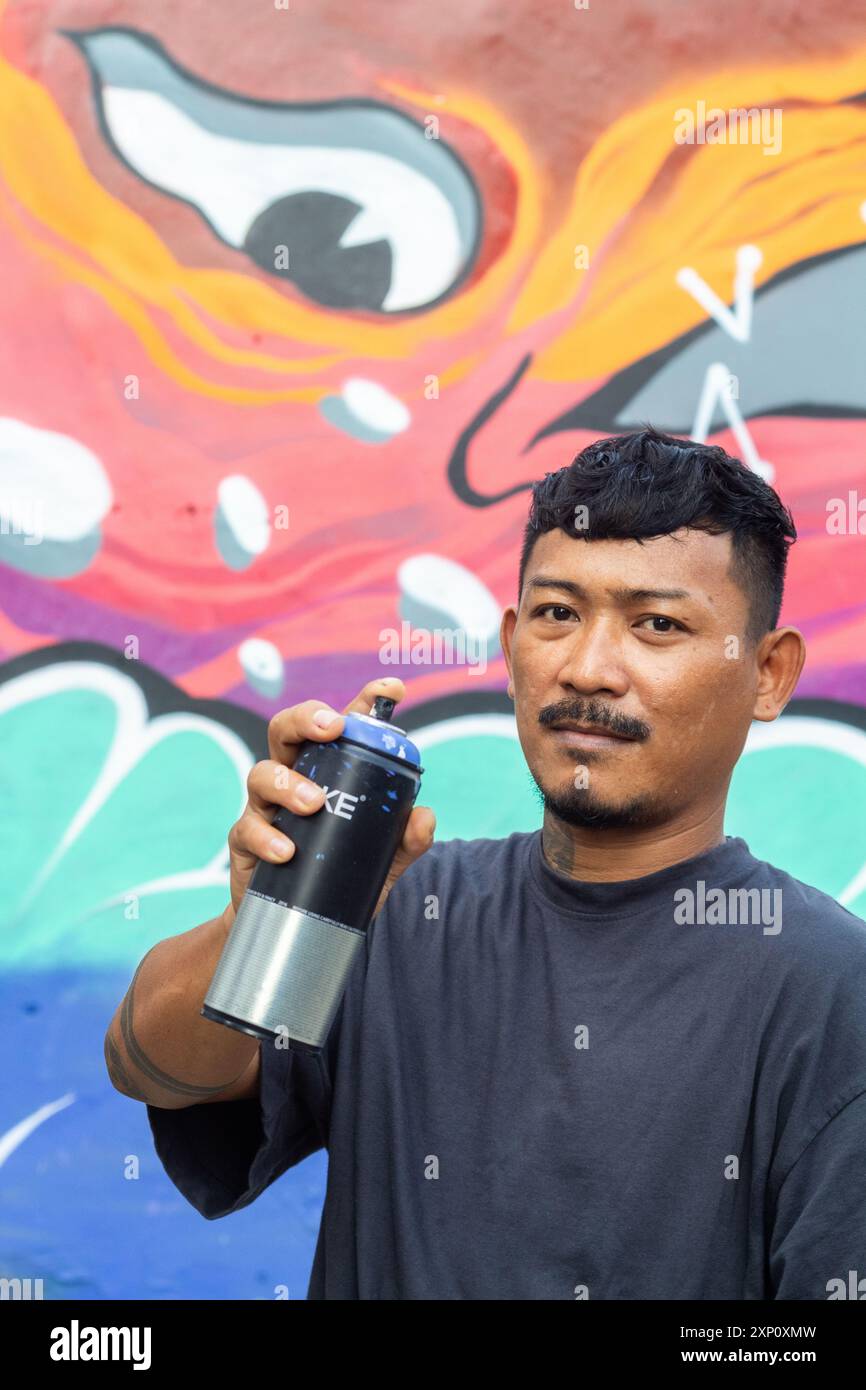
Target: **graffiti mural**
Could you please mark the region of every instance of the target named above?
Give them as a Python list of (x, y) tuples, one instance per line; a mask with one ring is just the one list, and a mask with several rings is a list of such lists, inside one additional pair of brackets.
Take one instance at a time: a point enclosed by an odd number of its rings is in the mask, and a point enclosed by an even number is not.
[[(154, 1155), (142, 1108), (112, 1092), (101, 1057), (104, 1031), (138, 961), (154, 941), (211, 917), (227, 901), (226, 831), (242, 806), (248, 766), (266, 753), (266, 722), (278, 709), (315, 694), (341, 708), (380, 668), (385, 634), (397, 634), (386, 669), (408, 685), (398, 716), (424, 753), (424, 800), (437, 810), (438, 838), (499, 836), (541, 824), (516, 736), (497, 633), (503, 606), (513, 600), (530, 484), (595, 438), (642, 424), (721, 444), (773, 482), (798, 523), (782, 620), (802, 629), (810, 651), (797, 696), (779, 722), (754, 729), (732, 784), (727, 833), (866, 916), (866, 394), (860, 285), (866, 275), (866, 23), (832, 0), (814, 24), (793, 1), (733, 0), (719, 12), (660, 3), (570, 7), (548, 0), (388, 7), (356, 3), (172, 6), (161, 0), (7, 0), (0, 8), (0, 801), (4, 878), (0, 908), (0, 1026), (7, 1059), (0, 1111), (0, 1274), (44, 1279), (46, 1297), (271, 1297), (278, 1283), (304, 1297), (324, 1191), (326, 1156), (315, 1154), (227, 1223), (204, 1223), (171, 1186)], [(466, 661), (424, 660), (412, 634), (440, 627), (466, 634)], [(719, 139), (718, 113), (759, 110), (773, 120), (752, 139)]]

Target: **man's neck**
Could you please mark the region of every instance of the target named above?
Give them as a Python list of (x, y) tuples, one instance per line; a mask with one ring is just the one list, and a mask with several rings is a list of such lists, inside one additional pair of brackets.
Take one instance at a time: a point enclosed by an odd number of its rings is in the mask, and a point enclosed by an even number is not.
[(597, 830), (570, 825), (556, 817), (551, 811), (545, 809), (542, 833), (542, 847), (545, 859), (557, 871), (577, 880), (618, 882), (647, 875), (715, 848), (724, 841), (724, 804), (697, 822), (679, 826), (668, 826), (644, 830)]

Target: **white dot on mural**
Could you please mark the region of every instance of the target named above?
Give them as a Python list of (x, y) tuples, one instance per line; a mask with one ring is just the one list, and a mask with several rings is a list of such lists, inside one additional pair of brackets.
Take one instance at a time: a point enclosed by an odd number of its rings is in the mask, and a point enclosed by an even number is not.
[(279, 694), (283, 687), (284, 679), (284, 666), (282, 657), (277, 647), (268, 640), (257, 638), (250, 638), (241, 643), (238, 649), (238, 658), (250, 685), (264, 695), (273, 696)]
[(410, 423), (411, 415), (406, 405), (380, 384), (361, 378), (350, 378), (343, 384), (342, 399), (347, 409), (361, 424), (384, 435), (391, 435), (404, 431)]
[(0, 515), (7, 531), (17, 526), (28, 527), (32, 522), (46, 541), (75, 542), (87, 536), (97, 528), (112, 504), (111, 485), (100, 460), (89, 448), (68, 435), (34, 427), (14, 418), (1, 418), (0, 423)]
[(363, 378), (352, 378), (345, 381), (339, 394), (324, 396), (318, 403), (319, 412), (331, 425), (350, 437), (366, 444), (383, 444), (407, 429), (411, 421), (411, 413), (402, 401), (381, 385)]
[(216, 541), (223, 559), (231, 568), (242, 569), (267, 548), (270, 538), (270, 522), (266, 502), (258, 488), (244, 475), (231, 475), (220, 482), (218, 490), (218, 504), (216, 516)]
[(401, 613), (420, 627), (442, 626), (459, 628), (475, 640), (493, 644), (497, 637), (501, 614), (499, 605), (487, 586), (468, 568), (448, 558), (432, 554), (420, 554), (410, 557), (399, 566), (397, 576), (401, 591)]

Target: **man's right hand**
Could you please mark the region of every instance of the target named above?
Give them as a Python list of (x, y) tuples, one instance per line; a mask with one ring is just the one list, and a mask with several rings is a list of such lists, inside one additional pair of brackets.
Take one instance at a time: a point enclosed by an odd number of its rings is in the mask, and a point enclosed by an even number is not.
[[(307, 700), (279, 712), (269, 721), (268, 736), (270, 757), (254, 765), (247, 778), (248, 800), (245, 810), (229, 832), (231, 902), (222, 916), (228, 932), (257, 861), (263, 859), (273, 863), (287, 862), (295, 852), (294, 841), (274, 830), (271, 821), (281, 805), (298, 814), (315, 814), (324, 804), (323, 788), (292, 769), (301, 744), (308, 740), (331, 741), (343, 732), (345, 713), (370, 714), (376, 697), (383, 694), (399, 702), (405, 694), (405, 685), (398, 677), (370, 681), (340, 715), (320, 700)], [(418, 806), (412, 808), (401, 844), (394, 857), (374, 913), (378, 913), (393, 885), (404, 871), (432, 845), (435, 829), (435, 815), (430, 807)], [(324, 713), (332, 716), (331, 723), (321, 724), (316, 719)], [(312, 792), (312, 799), (305, 799), (306, 792)]]

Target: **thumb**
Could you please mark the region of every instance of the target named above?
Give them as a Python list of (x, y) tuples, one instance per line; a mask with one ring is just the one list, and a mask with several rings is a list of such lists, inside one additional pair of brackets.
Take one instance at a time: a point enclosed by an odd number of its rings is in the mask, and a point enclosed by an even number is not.
[(428, 850), (433, 843), (436, 824), (435, 814), (430, 807), (421, 806), (413, 808), (410, 814), (402, 841), (395, 854), (377, 904), (374, 916), (379, 912), (394, 885), (405, 870)]

